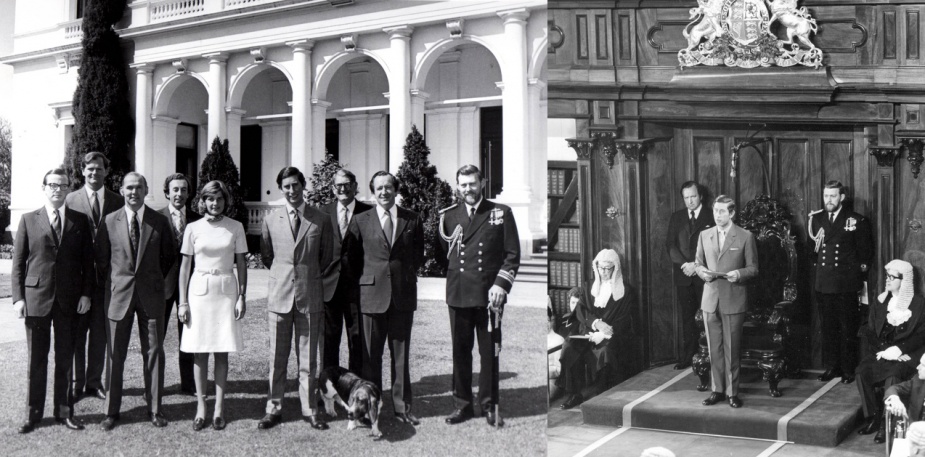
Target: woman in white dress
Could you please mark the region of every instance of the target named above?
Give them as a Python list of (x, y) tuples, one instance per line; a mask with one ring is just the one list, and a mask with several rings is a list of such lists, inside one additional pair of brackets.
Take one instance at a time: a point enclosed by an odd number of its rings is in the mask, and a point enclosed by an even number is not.
[[(185, 326), (180, 347), (182, 351), (194, 354), (194, 378), (197, 394), (197, 412), (192, 427), (197, 432), (205, 427), (208, 358), (210, 353), (214, 354), (215, 406), (212, 424), (212, 429), (221, 430), (226, 426), (223, 416), (223, 401), (228, 369), (228, 353), (243, 350), (243, 338), (239, 320), (244, 317), (247, 279), (246, 258), (247, 248), (244, 228), (241, 223), (225, 216), (230, 207), (230, 195), (222, 181), (211, 181), (202, 188), (198, 211), (205, 217), (186, 226), (181, 249), (182, 259), (180, 268), (178, 317)], [(232, 269), (236, 263), (237, 279)]]

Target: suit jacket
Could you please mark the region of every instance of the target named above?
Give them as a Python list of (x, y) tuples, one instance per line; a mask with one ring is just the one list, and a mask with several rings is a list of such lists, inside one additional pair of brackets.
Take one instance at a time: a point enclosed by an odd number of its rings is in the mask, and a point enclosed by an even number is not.
[(893, 395), (897, 395), (907, 407), (907, 412), (911, 421), (917, 421), (922, 420), (923, 403), (925, 403), (925, 380), (921, 380), (916, 373), (912, 379), (893, 385), (886, 389), (884, 396), (885, 399)]
[(59, 309), (68, 315), (76, 313), (80, 296), (92, 296), (94, 281), (92, 231), (86, 219), (79, 213), (69, 208), (64, 209), (64, 223), (61, 239), (56, 243), (46, 208), (42, 208), (22, 215), (14, 244), (11, 278), (13, 301), (26, 300), (25, 312), (28, 317), (49, 315), (54, 304), (58, 303)]
[[(65, 201), (68, 208), (85, 215), (89, 225), (93, 231), (95, 245), (98, 229), (92, 219), (91, 201), (87, 195), (86, 185), (79, 189), (68, 194)], [(104, 202), (101, 208), (101, 213), (100, 224), (101, 226), (106, 216), (119, 209), (124, 208), (124, 199), (121, 195), (104, 188)]]
[[(165, 278), (165, 286), (164, 290), (165, 296), (165, 300), (172, 298), (177, 289), (179, 277), (179, 268), (182, 258), (180, 251), (182, 239), (176, 241), (176, 258), (175, 262), (168, 272)], [(188, 208), (185, 208), (186, 214), (186, 226), (202, 218), (202, 216), (192, 211)], [(170, 212), (169, 205), (157, 211), (166, 217), (171, 228), (174, 228), (173, 218)]]
[(509, 207), (483, 199), (470, 222), (466, 205), (461, 203), (444, 210), (441, 222), (444, 233), (451, 234), (457, 226), (462, 227), (462, 238), (458, 248), (450, 249), (448, 243), (440, 237), (440, 245), (444, 256), (448, 256), (446, 299), (449, 306), (467, 308), (488, 306), (488, 291), (495, 284), (510, 292), (520, 265), (520, 242), (515, 220)]
[(700, 232), (696, 256), (696, 264), (718, 272), (730, 272), (736, 269), (739, 273), (739, 279), (735, 284), (723, 278), (719, 278), (705, 284), (700, 308), (707, 312), (716, 312), (717, 306), (723, 314), (744, 313), (747, 309), (747, 286), (743, 283), (758, 274), (757, 246), (754, 235), (731, 222), (722, 251), (718, 245), (719, 239), (718, 226)]
[[(334, 247), (333, 256), (334, 260), (324, 273), (324, 302), (330, 302), (334, 295), (339, 281), (342, 268), (344, 238), (340, 232), (339, 225), (338, 202), (336, 201), (322, 207), (321, 211), (328, 215), (333, 228), (334, 238)], [(355, 199), (355, 205), (351, 220), (358, 215), (372, 208), (372, 206)]]
[(261, 240), (262, 261), (270, 269), (268, 284), (268, 311), (283, 314), (290, 312), (294, 307), (301, 313), (323, 312), (324, 299), (322, 274), (334, 258), (334, 232), (328, 217), (320, 211), (305, 204), (305, 211), (300, 215), (301, 221), (300, 229), (294, 241), (287, 206), (276, 210), (266, 216), (263, 222)]
[(417, 270), (423, 262), (424, 241), (422, 221), (417, 213), (398, 207), (397, 212), (396, 230), (392, 246), (389, 246), (379, 220), (378, 213), (375, 209), (359, 214), (350, 221), (345, 249), (346, 261), (351, 278), (360, 286), (360, 309), (362, 313), (373, 314), (386, 312), (393, 302), (397, 311), (415, 311), (417, 303)]
[(128, 219), (125, 210), (118, 210), (108, 215), (98, 231), (96, 251), (97, 268), (105, 273), (105, 299), (107, 315), (110, 320), (123, 320), (134, 297), (150, 316), (163, 316), (165, 307), (164, 292), (166, 275), (176, 261), (176, 241), (171, 223), (159, 212), (145, 206), (143, 218), (139, 222), (139, 243), (137, 259), (133, 258), (130, 239)]
[(815, 290), (822, 293), (854, 293), (862, 288), (865, 275), (861, 270), (860, 264), (870, 265), (873, 254), (873, 245), (871, 233), (871, 225), (868, 219), (843, 207), (833, 223), (829, 223), (827, 212), (817, 214), (812, 217), (813, 229), (818, 232), (820, 228), (825, 230), (824, 241), (818, 252), (816, 263)]
[(688, 286), (696, 282), (703, 282), (698, 276), (686, 276), (681, 270), (681, 265), (695, 260), (699, 232), (715, 225), (712, 213), (705, 205), (701, 205), (701, 210), (692, 227), (689, 221), (689, 210), (684, 209), (674, 212), (670, 218), (666, 240), (666, 249), (674, 266), (672, 271), (674, 286)]
[(919, 363), (922, 355), (925, 351), (925, 299), (919, 295), (914, 295), (908, 309), (912, 314), (906, 322), (897, 327), (891, 341), (880, 341), (879, 336), (887, 322), (888, 303), (882, 303), (878, 301), (869, 307), (868, 320), (859, 330), (858, 336), (866, 338), (873, 351), (880, 351), (895, 345), (905, 354), (910, 355), (911, 360), (904, 362), (914, 369)]

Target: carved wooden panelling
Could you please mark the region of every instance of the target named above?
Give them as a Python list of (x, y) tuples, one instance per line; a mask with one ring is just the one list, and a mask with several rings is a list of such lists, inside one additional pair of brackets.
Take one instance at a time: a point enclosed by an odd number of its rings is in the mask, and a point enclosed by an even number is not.
[[(738, 187), (737, 192), (738, 198), (737, 202), (740, 206), (759, 195), (770, 193), (770, 171), (765, 164), (769, 162), (768, 153), (768, 143), (761, 143), (753, 146), (740, 148), (737, 160)], [(735, 138), (736, 143), (747, 140), (745, 138)]]
[(842, 19), (838, 19), (818, 20), (818, 26), (821, 32), (813, 35), (812, 40), (816, 46), (822, 49), (826, 53), (853, 53), (858, 52), (858, 48), (864, 46), (869, 38), (869, 34), (868, 27), (856, 18), (846, 18)]
[(727, 168), (724, 159), (724, 139), (721, 137), (693, 137), (693, 149), (696, 178), (708, 191), (712, 197), (725, 193), (727, 189), (724, 188), (725, 176)]
[(606, 20), (607, 16), (602, 14), (597, 14), (595, 17), (595, 35), (597, 58), (603, 60), (610, 58), (608, 52), (609, 50), (608, 29)]
[(895, 59), (897, 54), (896, 49), (896, 15), (895, 11), (885, 11), (883, 14), (883, 53), (884, 59)]
[(897, 197), (899, 201), (897, 207), (898, 214), (895, 215), (896, 227), (896, 252), (891, 254), (890, 258), (901, 258), (913, 264), (918, 271), (915, 277), (917, 284), (917, 291), (925, 290), (925, 275), (922, 274), (925, 267), (925, 216), (925, 179), (920, 175), (918, 179), (913, 178), (910, 163), (905, 159), (905, 155), (896, 161), (895, 170), (896, 189), (901, 189)]
[(821, 139), (822, 165), (822, 181), (823, 183), (829, 180), (840, 180), (844, 185), (849, 187), (849, 197), (855, 193), (854, 183), (852, 169), (852, 160), (851, 141), (844, 141)]
[(617, 16), (617, 30), (619, 38), (618, 47), (619, 45), (619, 60), (632, 60), (632, 51), (634, 43), (631, 32), (631, 22), (629, 14), (619, 13)]
[(670, 287), (673, 266), (664, 247), (664, 241), (667, 236), (668, 224), (673, 209), (671, 204), (672, 196), (677, 186), (672, 180), (670, 142), (659, 142), (651, 145), (646, 154), (648, 176), (645, 182), (647, 188), (648, 250), (650, 287), (649, 288), (649, 329), (650, 334), (649, 359), (650, 366), (674, 361), (677, 357), (675, 352), (678, 345), (677, 325), (680, 321), (673, 298), (672, 287)]
[(906, 38), (905, 42), (906, 52), (906, 58), (915, 60), (919, 59), (919, 45), (920, 33), (919, 28), (920, 26), (919, 11), (906, 11)]
[(575, 42), (577, 46), (576, 51), (578, 59), (589, 59), (589, 33), (588, 16), (585, 14), (578, 14), (576, 17), (576, 29), (577, 39)]

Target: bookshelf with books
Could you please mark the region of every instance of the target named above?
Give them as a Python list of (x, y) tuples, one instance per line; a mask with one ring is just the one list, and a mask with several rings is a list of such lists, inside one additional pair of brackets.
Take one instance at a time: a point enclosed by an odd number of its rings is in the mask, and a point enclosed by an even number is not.
[(577, 167), (575, 162), (567, 161), (549, 161), (547, 167), (549, 239), (548, 266), (548, 288), (555, 314), (560, 316), (568, 311), (568, 290), (583, 283), (580, 263), (581, 243), (581, 235), (580, 212), (578, 202), (578, 193)]

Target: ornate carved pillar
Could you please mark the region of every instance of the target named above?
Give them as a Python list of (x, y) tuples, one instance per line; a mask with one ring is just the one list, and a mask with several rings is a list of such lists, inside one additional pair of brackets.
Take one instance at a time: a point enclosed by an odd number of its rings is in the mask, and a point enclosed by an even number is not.
[[(894, 194), (895, 182), (895, 160), (900, 156), (900, 146), (881, 146), (874, 144), (868, 147), (868, 153), (876, 158), (878, 164), (874, 186), (873, 204), (874, 210), (875, 244), (875, 251), (879, 254), (871, 268), (875, 272), (881, 272), (884, 265), (894, 258), (895, 235), (896, 231), (893, 224), (894, 214), (894, 206), (896, 199)], [(873, 284), (869, 284), (868, 290), (879, 290), (880, 275), (876, 274)]]
[(911, 165), (913, 177), (917, 179), (922, 167), (923, 162), (925, 162), (925, 156), (923, 156), (923, 146), (925, 146), (925, 131), (915, 131), (908, 130), (904, 131), (899, 131), (895, 132), (895, 136), (907, 151), (907, 159)]
[(593, 182), (595, 182), (592, 161), (592, 157), (595, 150), (595, 140), (588, 138), (571, 138), (566, 140), (568, 144), (577, 154), (577, 175), (579, 190), (578, 205), (580, 230), (582, 234), (580, 244), (581, 283), (583, 286), (585, 278), (593, 277), (589, 267), (596, 253), (596, 249), (600, 244), (594, 219), (595, 213), (593, 208), (595, 199), (593, 197), (594, 193)]

